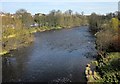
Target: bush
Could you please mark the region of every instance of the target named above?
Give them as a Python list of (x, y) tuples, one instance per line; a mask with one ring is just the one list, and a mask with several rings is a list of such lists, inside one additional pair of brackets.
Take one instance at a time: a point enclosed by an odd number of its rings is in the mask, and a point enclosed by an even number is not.
[(112, 43), (113, 33), (109, 30), (105, 30), (107, 31), (103, 31), (99, 32), (96, 36), (96, 39), (97, 49), (101, 51), (106, 51), (110, 48), (109, 47)]
[(104, 82), (110, 82), (108, 83), (113, 82), (118, 83), (119, 80), (120, 82), (120, 70), (119, 66), (120, 68), (119, 62), (120, 64), (120, 56), (119, 58), (120, 54), (120, 53), (110, 53), (110, 54), (106, 56), (106, 57), (102, 59), (102, 61), (97, 60), (99, 61), (98, 64), (98, 70)]
[(114, 81), (114, 83), (118, 83), (119, 81), (116, 76), (116, 73), (114, 73), (108, 72), (110, 73), (106, 73), (103, 77), (104, 82), (107, 82), (112, 84)]

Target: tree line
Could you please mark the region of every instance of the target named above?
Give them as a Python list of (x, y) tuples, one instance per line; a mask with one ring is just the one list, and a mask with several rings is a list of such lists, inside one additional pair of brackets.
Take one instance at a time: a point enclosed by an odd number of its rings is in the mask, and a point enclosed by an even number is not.
[(82, 13), (83, 14), (76, 13), (78, 12), (74, 13), (73, 12), (72, 10), (68, 10), (63, 13), (62, 12), (61, 10), (53, 10), (49, 12), (51, 13), (47, 14), (38, 13), (34, 15), (30, 14), (32, 13), (26, 12), (28, 11), (24, 9), (21, 9), (17, 10), (15, 14), (5, 13), (2, 12), (0, 13), (2, 17), (2, 47), (3, 51), (8, 51), (15, 48), (15, 49), (19, 46), (25, 44), (23, 43), (28, 43), (32, 41), (33, 39), (33, 35), (30, 33), (38, 31), (55, 29), (68, 28), (74, 27), (76, 26), (87, 25), (87, 17)]
[(68, 28), (76, 26), (85, 25), (87, 24), (87, 21), (86, 16), (82, 15), (78, 13), (73, 14), (73, 11), (72, 10), (68, 10), (63, 13), (59, 10), (55, 11), (57, 10), (53, 10), (51, 11), (50, 12), (50, 13), (46, 15), (44, 14), (42, 14), (42, 15), (38, 13), (39, 14), (35, 14), (34, 19), (35, 22), (39, 24), (39, 27), (47, 26), (48, 27), (59, 27)]

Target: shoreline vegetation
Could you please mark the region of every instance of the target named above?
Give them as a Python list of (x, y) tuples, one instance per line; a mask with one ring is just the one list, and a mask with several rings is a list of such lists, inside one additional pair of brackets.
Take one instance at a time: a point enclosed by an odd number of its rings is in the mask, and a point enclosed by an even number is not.
[[(91, 33), (96, 37), (96, 48), (98, 52), (98, 55), (96, 56), (96, 60), (91, 62), (90, 64), (87, 64), (85, 72), (87, 81), (88, 84), (91, 83), (95, 83), (97, 82), (105, 84), (108, 83), (112, 84), (113, 83), (118, 84), (120, 81), (120, 64), (119, 66), (120, 60), (120, 43), (119, 45), (120, 39), (119, 40), (120, 36), (120, 28), (119, 30), (120, 24), (120, 17), (119, 13), (111, 13), (107, 16), (104, 16), (98, 15), (94, 13), (89, 17), (89, 21), (90, 29)], [(95, 65), (96, 67), (94, 71), (93, 72), (90, 68), (90, 65)]]
[[(45, 27), (41, 28), (36, 27), (34, 28), (26, 30), (30, 32), (27, 34), (31, 34), (32, 35), (37, 32), (43, 32), (53, 30), (59, 30), (64, 28), (60, 27), (56, 27), (50, 28)], [(9, 53), (10, 51), (15, 50), (21, 47), (27, 46), (27, 44), (31, 44), (29, 43), (33, 42), (34, 36), (30, 37), (31, 39), (31, 40), (27, 42), (27, 41), (18, 46), (13, 45), (12, 48), (11, 48), (8, 50), (4, 50), (1, 52), (0, 53), (1, 56)], [(16, 38), (16, 34), (12, 34), (13, 35), (3, 36), (2, 40), (3, 39), (5, 39)], [(73, 27), (68, 27), (71, 28)]]
[(73, 13), (73, 11), (72, 10), (68, 10), (63, 13), (59, 10), (53, 10), (48, 14), (36, 13), (38, 14), (32, 15), (30, 14), (32, 13), (28, 13), (27, 10), (23, 9), (18, 9), (15, 14), (5, 13), (1, 12), (0, 15), (2, 18), (2, 38), (0, 39), (2, 42), (2, 52), (0, 52), (0, 55), (4, 55), (8, 53), (9, 53), (10, 50), (13, 50), (26, 45), (30, 43), (34, 40), (34, 35), (32, 34), (38, 31), (39, 32), (47, 31), (55, 29), (69, 28), (77, 26), (86, 25), (87, 23), (87, 17), (82, 14), (77, 13)]
[[(4, 55), (8, 53), (12, 50), (14, 50), (20, 47), (26, 46), (28, 44), (34, 41), (33, 40), (34, 37), (31, 37), (31, 40), (27, 42), (27, 41), (18, 46), (13, 45), (15, 46), (11, 46), (13, 47), (8, 50), (3, 50), (1, 53), (0, 51), (0, 55)], [(33, 35), (31, 34), (38, 32), (42, 32), (56, 29), (58, 30), (59, 29), (63, 29), (60, 27), (54, 28), (48, 29), (50, 28), (46, 28), (46, 30), (43, 26), (43, 28), (34, 28), (27, 30), (29, 31), (28, 35), (29, 34)], [(16, 38), (16, 34), (12, 34), (13, 35), (3, 36), (2, 40), (3, 39), (7, 39)]]
[[(50, 30), (60, 30), (60, 29), (64, 29), (64, 28), (60, 27), (47, 28), (47, 27), (39, 28), (39, 27), (35, 27), (36, 28), (29, 29), (25, 31), (29, 31), (29, 33), (26, 34), (30, 34), (30, 37), (29, 38), (30, 38), (30, 40), (26, 41), (23, 43), (22, 44), (19, 44), (19, 46), (16, 46), (16, 45), (11, 46), (11, 48), (7, 50), (2, 50), (2, 52), (0, 52), (0, 55), (2, 56), (9, 53), (10, 51), (15, 50), (21, 47), (24, 47), (26, 46), (35, 40), (32, 39), (34, 39), (34, 35), (33, 34), (37, 32), (45, 32), (45, 31), (50, 31)], [(11, 38), (16, 38), (17, 35), (16, 34), (8, 35), (8, 36), (3, 36), (2, 39), (11, 39)], [(69, 27), (65, 29), (75, 28), (74, 27)], [(84, 26), (86, 26), (85, 24)], [(82, 25), (83, 26), (83, 25)], [(75, 26), (76, 27), (76, 26)]]
[[(29, 34), (33, 35), (34, 33), (36, 33), (36, 32), (45, 32), (45, 31), (50, 31), (50, 30), (60, 30), (60, 29), (64, 29), (64, 28), (60, 27), (47, 28), (48, 27), (38, 28), (38, 27), (32, 28), (32, 29), (29, 29)], [(8, 50), (8, 51), (5, 50), (0, 53), (1, 56), (9, 53), (10, 51), (15, 50), (21, 47), (27, 46), (27, 44), (30, 44), (31, 42), (33, 42), (34, 36), (31, 38), (31, 40), (28, 42), (27, 41), (20, 45), (19, 47), (16, 46), (13, 46), (11, 49)], [(3, 38), (2, 39), (10, 39), (10, 38), (16, 38), (16, 34), (10, 35), (9, 36), (3, 36)], [(69, 27), (65, 29), (75, 28), (74, 27)], [(87, 26), (87, 25), (82, 25), (82, 26)], [(76, 27), (76, 26), (75, 27)]]

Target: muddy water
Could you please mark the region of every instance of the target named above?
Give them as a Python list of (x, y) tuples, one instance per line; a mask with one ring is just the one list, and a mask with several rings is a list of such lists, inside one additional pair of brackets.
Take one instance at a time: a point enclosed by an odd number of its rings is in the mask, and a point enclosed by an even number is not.
[(86, 81), (84, 72), (86, 64), (90, 62), (96, 54), (95, 43), (94, 44), (95, 39), (89, 32), (89, 30), (87, 26), (81, 26), (83, 27), (78, 27), (70, 29), (55, 30), (43, 32), (39, 32), (35, 33), (35, 38), (34, 42), (27, 47), (18, 49), (18, 50), (13, 51), (9, 54), (5, 56), (2, 58), (3, 68), (3, 82), (84, 82)]

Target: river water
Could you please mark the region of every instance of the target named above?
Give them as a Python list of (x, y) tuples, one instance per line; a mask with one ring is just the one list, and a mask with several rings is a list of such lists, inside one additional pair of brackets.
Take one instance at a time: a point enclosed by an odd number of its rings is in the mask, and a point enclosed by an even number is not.
[(97, 51), (96, 52), (95, 45), (95, 38), (89, 33), (89, 29), (87, 26), (84, 26), (80, 27), (72, 28), (70, 29), (54, 30), (43, 32), (39, 32), (35, 33), (35, 37), (34, 42), (27, 47), (21, 48), (11, 52), (11, 53), (6, 55), (2, 57), (2, 78), (3, 82), (85, 82), (86, 80), (84, 72), (85, 70), (86, 64), (90, 62), (92, 60), (94, 60), (93, 56), (95, 56)]

